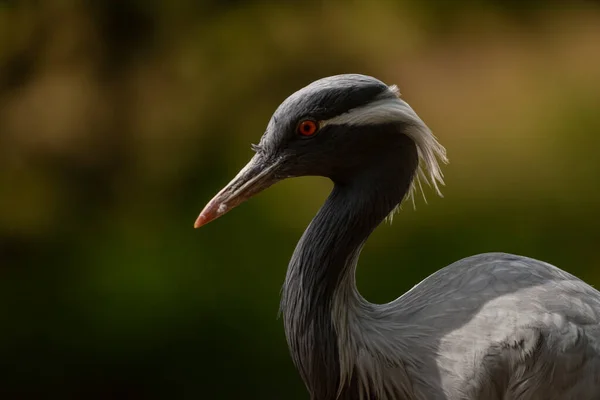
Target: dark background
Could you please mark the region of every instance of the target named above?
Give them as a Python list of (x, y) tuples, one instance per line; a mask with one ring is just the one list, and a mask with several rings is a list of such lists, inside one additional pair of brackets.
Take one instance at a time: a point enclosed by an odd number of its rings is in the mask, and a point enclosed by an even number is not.
[(596, 285), (600, 283), (599, 261), (600, 197), (600, 9), (595, 2), (461, 1), (248, 2), (244, 1), (47, 1), (0, 1), (0, 367), (0, 398), (265, 399), (304, 399), (308, 397), (288, 355), (281, 321), (276, 319), (280, 287), (295, 244), (332, 185), (325, 179), (307, 178), (286, 181), (198, 231), (191, 227), (202, 206), (251, 158), (250, 143), (257, 143), (273, 111), (286, 96), (319, 77), (346, 72), (362, 72), (399, 85), (401, 92), (447, 148), (449, 159), (443, 200), (426, 187), (428, 205), (418, 195), (416, 211), (407, 203), (392, 225), (380, 226), (366, 246), (357, 272), (361, 293), (372, 302), (389, 302), (434, 271), (462, 257), (489, 251), (504, 251), (535, 257), (555, 264)]

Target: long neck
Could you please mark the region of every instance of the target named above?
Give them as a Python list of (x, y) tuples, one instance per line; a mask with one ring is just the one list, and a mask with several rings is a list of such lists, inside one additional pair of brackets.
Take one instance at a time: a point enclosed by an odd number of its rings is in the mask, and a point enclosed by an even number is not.
[(356, 316), (350, 314), (358, 310), (367, 314), (372, 306), (359, 295), (355, 283), (355, 269), (359, 254), (369, 235), (402, 200), (412, 180), (412, 171), (387, 171), (386, 175), (392, 174), (394, 181), (367, 174), (344, 185), (336, 184), (330, 195), (301, 238), (291, 259), (283, 289), (281, 306), (287, 338), (294, 361), (314, 399), (324, 399), (335, 398), (339, 387), (341, 370), (339, 344), (340, 326)]

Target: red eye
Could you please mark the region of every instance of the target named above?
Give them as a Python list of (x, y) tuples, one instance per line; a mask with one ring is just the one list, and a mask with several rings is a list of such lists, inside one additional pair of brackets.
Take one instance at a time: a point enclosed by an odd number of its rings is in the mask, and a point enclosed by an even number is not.
[(315, 121), (309, 120), (303, 120), (298, 126), (297, 130), (300, 135), (307, 136), (311, 136), (315, 134), (318, 129), (317, 123)]

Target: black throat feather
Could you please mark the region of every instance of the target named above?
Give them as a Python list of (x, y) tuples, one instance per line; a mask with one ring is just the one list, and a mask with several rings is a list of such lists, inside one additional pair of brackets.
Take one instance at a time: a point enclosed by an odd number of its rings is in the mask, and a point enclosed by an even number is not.
[(395, 131), (396, 140), (381, 156), (376, 166), (359, 171), (352, 171), (352, 176), (333, 177), (334, 188), (326, 201), (302, 236), (291, 259), (282, 293), (281, 306), (288, 343), (294, 361), (310, 393), (313, 400), (340, 399), (358, 399), (355, 377), (338, 395), (340, 372), (338, 337), (332, 317), (332, 307), (342, 282), (355, 282), (344, 278), (354, 273), (355, 264), (363, 245), (371, 233), (402, 200), (410, 188), (418, 163), (418, 157), (415, 145), (408, 137)]

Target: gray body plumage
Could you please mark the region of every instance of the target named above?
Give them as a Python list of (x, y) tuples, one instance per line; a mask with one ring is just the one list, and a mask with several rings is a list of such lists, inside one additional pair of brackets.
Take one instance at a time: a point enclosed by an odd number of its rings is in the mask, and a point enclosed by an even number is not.
[[(359, 295), (350, 276), (341, 282), (348, 287), (336, 289), (343, 298), (337, 299), (339, 310), (332, 312), (331, 319), (337, 321), (336, 331), (340, 360), (346, 360), (346, 371), (358, 380), (350, 391), (342, 392), (341, 399), (418, 399), (561, 400), (600, 399), (600, 294), (581, 280), (549, 264), (524, 257), (500, 253), (488, 253), (463, 259), (435, 273), (393, 302), (381, 305), (370, 304)], [(319, 347), (330, 348), (327, 343), (311, 343), (305, 331), (292, 330), (287, 331), (290, 342), (309, 341), (292, 351), (296, 362), (300, 364), (313, 357), (319, 357)], [(298, 309), (286, 315), (286, 325), (294, 326), (293, 320), (303, 317)], [(303, 291), (297, 284), (300, 280), (292, 280), (286, 290)], [(325, 399), (334, 397), (313, 392), (312, 399)], [(307, 381), (322, 378), (308, 376)]]
[[(199, 225), (220, 215), (257, 192), (284, 178), (316, 174), (330, 178), (335, 184), (329, 197), (304, 233), (290, 261), (282, 292), (281, 309), (291, 355), (313, 399), (444, 400), (600, 400), (600, 293), (576, 277), (542, 261), (503, 253), (480, 254), (456, 262), (433, 274), (393, 302), (381, 305), (371, 304), (358, 293), (355, 282), (355, 271), (361, 248), (373, 230), (424, 180), (436, 189), (443, 183), (439, 161), (446, 162), (444, 149), (408, 104), (400, 99), (396, 88), (364, 75), (340, 75), (319, 80), (288, 97), (273, 116), (251, 162), (207, 207), (198, 220)], [(320, 131), (311, 138), (298, 137), (296, 128), (306, 117), (318, 122)]]

